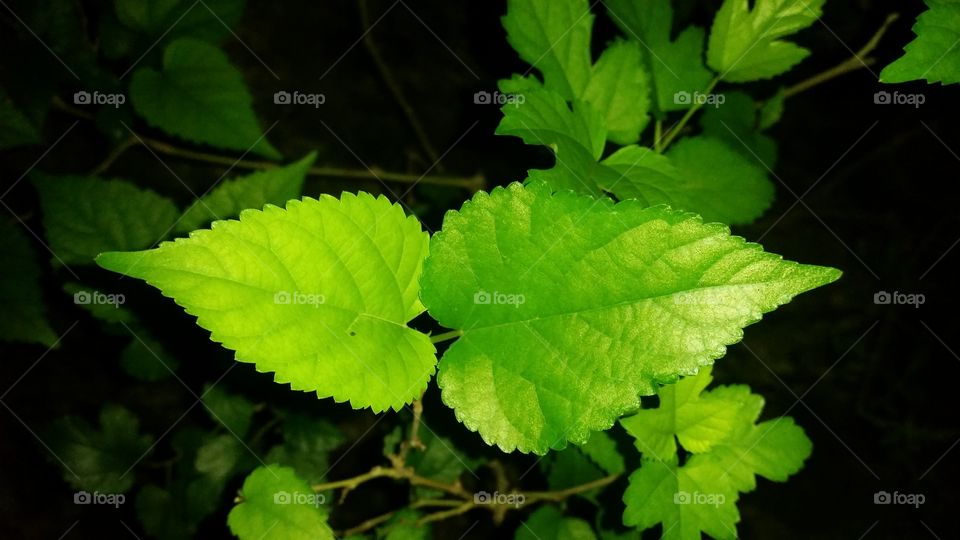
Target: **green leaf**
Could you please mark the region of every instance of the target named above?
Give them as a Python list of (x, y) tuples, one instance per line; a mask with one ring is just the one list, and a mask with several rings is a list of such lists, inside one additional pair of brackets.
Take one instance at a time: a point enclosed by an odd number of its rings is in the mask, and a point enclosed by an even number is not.
[(402, 509), (396, 513), (393, 517), (377, 530), (376, 537), (380, 540), (427, 540), (432, 538), (431, 531), (431, 527), (429, 524), (417, 525), (417, 520), (422, 516), (417, 512), (410, 509)]
[(246, 479), (240, 493), (242, 501), (231, 510), (228, 517), (228, 525), (232, 533), (242, 540), (333, 540), (335, 536), (327, 524), (327, 513), (321, 502), (322, 497), (313, 493), (308, 483), (296, 475), (293, 469), (276, 465), (256, 468)]
[(218, 480), (226, 479), (234, 469), (246, 450), (235, 436), (231, 434), (224, 434), (214, 438), (198, 449), (195, 464), (197, 471)]
[(103, 292), (75, 282), (68, 282), (63, 285), (63, 289), (68, 295), (72, 296), (74, 304), (90, 314), (95, 318), (107, 323), (123, 323), (130, 324), (135, 322), (136, 318), (133, 313), (122, 305), (125, 300), (124, 295)]
[(800, 293), (837, 280), (839, 270), (787, 262), (733, 235), (721, 224), (703, 224), (697, 216), (660, 207), (646, 208), (636, 201), (614, 203), (568, 192), (554, 194), (540, 182), (526, 187), (516, 184), (477, 195), (459, 211), (447, 213), (442, 230), (433, 237), (422, 281), (422, 298), (431, 315), (443, 326), (464, 331), (445, 353), (438, 377), (444, 401), (470, 430), (479, 431), (484, 440), (503, 449), (539, 453), (586, 441), (591, 431), (608, 429), (620, 415), (639, 406), (638, 395), (654, 393), (657, 383), (670, 382), (724, 355), (726, 346), (742, 339), (742, 328)]
[(0, 150), (26, 145), (37, 144), (40, 140), (40, 133), (28, 117), (18, 109), (4, 88), (0, 85)]
[(131, 100), (135, 109), (151, 126), (188, 141), (240, 152), (250, 151), (271, 159), (280, 159), (280, 154), (265, 138), (252, 108), (252, 99), (240, 72), (231, 65), (226, 55), (213, 45), (195, 39), (183, 38), (171, 43), (164, 52), (162, 73), (148, 67), (141, 67), (134, 72), (130, 86)]
[(524, 103), (503, 105), (504, 117), (495, 132), (499, 135), (510, 135), (520, 137), (526, 144), (551, 146), (556, 156), (556, 163), (551, 170), (529, 170), (529, 179), (545, 181), (558, 190), (568, 189), (599, 196), (602, 192), (597, 185), (597, 175), (603, 172), (596, 162), (602, 154), (606, 138), (606, 132), (603, 118), (586, 102), (576, 100), (572, 110), (559, 94), (543, 90), (535, 90), (524, 93)]
[(714, 76), (704, 65), (703, 60), (705, 33), (702, 28), (690, 26), (685, 29), (672, 41), (670, 33), (673, 22), (673, 13), (669, 0), (650, 0), (642, 3), (631, 0), (606, 0), (605, 3), (612, 20), (623, 30), (626, 36), (640, 43), (644, 52), (647, 67), (652, 75), (652, 85), (656, 109), (662, 113), (691, 108), (692, 101), (676, 100), (675, 95), (680, 92), (691, 93), (705, 91)]
[(608, 474), (622, 474), (625, 470), (625, 466), (623, 457), (616, 448), (616, 443), (607, 432), (597, 432), (592, 434), (588, 441), (579, 447), (581, 451), (604, 470)]
[(724, 478), (725, 471), (719, 462), (695, 456), (681, 467), (676, 462), (644, 461), (642, 466), (630, 476), (628, 486), (622, 498), (626, 506), (623, 518), (624, 524), (643, 530), (663, 523), (662, 540), (701, 540), (701, 531), (719, 540), (735, 539), (739, 513), (736, 506), (737, 493)]
[(422, 394), (436, 367), (435, 351), (429, 337), (405, 325), (424, 310), (418, 298), (420, 269), (428, 248), (428, 238), (415, 218), (405, 216), (401, 207), (380, 196), (344, 194), (340, 200), (329, 196), (290, 201), (284, 209), (268, 205), (263, 211), (245, 210), (238, 221), (216, 221), (210, 230), (193, 231), (189, 238), (163, 243), (159, 248), (144, 252), (103, 254), (96, 260), (102, 267), (148, 281), (196, 317), (200, 326), (212, 332), (211, 339), (236, 352), (237, 361), (255, 363), (261, 372), (274, 371), (278, 383), (290, 383), (294, 390), (316, 391), (319, 397), (333, 397), (337, 402), (350, 401), (355, 408), (370, 407), (375, 411), (400, 408)]
[(650, 93), (649, 82), (643, 67), (640, 46), (636, 42), (616, 41), (606, 48), (594, 66), (590, 80), (582, 97), (603, 116), (610, 140), (619, 144), (631, 144), (636, 142), (649, 121)]
[(122, 180), (107, 180), (90, 177), (37, 175), (33, 181), (39, 193), (44, 225), (49, 246), (56, 255), (53, 262), (67, 264), (90, 264), (99, 253), (111, 250), (132, 250), (146, 248), (161, 240), (172, 228), (178, 212), (171, 200)]
[(329, 453), (346, 441), (341, 431), (332, 424), (323, 420), (316, 420), (300, 414), (293, 414), (284, 419), (282, 432), (284, 439), (283, 444), (275, 446), (269, 451), (265, 460), (269, 463), (276, 463), (293, 468), (300, 477), (311, 483), (319, 483), (325, 481), (325, 476), (329, 471)]
[(268, 204), (281, 205), (291, 199), (300, 198), (306, 174), (316, 159), (316, 152), (312, 152), (301, 160), (284, 167), (263, 171), (225, 181), (193, 204), (184, 213), (176, 227), (177, 233), (185, 233), (207, 225), (212, 221), (216, 220), (236, 217), (243, 209), (259, 209)]
[[(429, 428), (421, 427), (418, 435), (426, 450), (413, 448), (408, 452), (407, 465), (413, 468), (420, 475), (443, 482), (450, 483), (456, 482), (461, 475), (478, 467), (480, 463), (459, 451), (451, 440), (436, 435)], [(441, 491), (417, 487), (418, 498), (424, 499), (442, 496)]]
[(687, 137), (672, 145), (666, 154), (658, 154), (648, 148), (636, 146), (623, 147), (601, 163), (616, 172), (613, 176), (606, 175), (600, 186), (621, 199), (636, 199), (646, 206), (665, 204), (677, 209), (699, 213), (705, 221), (732, 224), (747, 224), (758, 218), (772, 204), (774, 189), (762, 168), (755, 164), (756, 158), (748, 159), (725, 143), (709, 137)]
[[(736, 524), (739, 519), (736, 502), (740, 492), (749, 492), (756, 488), (756, 474), (780, 483), (801, 469), (812, 449), (810, 441), (790, 417), (782, 417), (755, 425), (763, 407), (763, 398), (741, 385), (720, 387), (704, 392), (711, 381), (710, 369), (660, 390), (660, 407), (641, 411), (621, 421), (645, 457), (640, 469), (632, 474), (624, 498), (626, 505), (623, 523), (645, 529), (662, 522), (665, 538), (699, 539), (701, 530), (716, 538), (736, 538)], [(691, 455), (679, 467), (675, 438)]]
[(40, 287), (40, 269), (36, 261), (34, 251), (27, 236), (20, 228), (4, 219), (0, 221), (0, 253), (4, 254), (5, 263), (0, 266), (0, 303), (4, 307), (0, 312), (0, 340), (42, 344), (49, 347), (57, 343), (57, 336), (45, 318), (42, 291)]
[(149, 449), (153, 440), (151, 436), (139, 433), (139, 421), (131, 412), (121, 406), (107, 405), (100, 412), (100, 430), (93, 428), (82, 418), (70, 416), (55, 421), (51, 427), (48, 442), (53, 454), (62, 461), (64, 479), (76, 489), (90, 492), (97, 491), (108, 494), (124, 493), (132, 487), (135, 476), (131, 470)]
[[(584, 454), (578, 446), (570, 445), (566, 449), (556, 452), (550, 452), (540, 463), (545, 473), (550, 490), (561, 490), (580, 485), (599, 479), (604, 476), (603, 471)], [(596, 490), (579, 493), (579, 495), (596, 503)]]
[(749, 95), (739, 92), (729, 92), (724, 94), (725, 103), (716, 107), (706, 107), (700, 121), (704, 135), (724, 141), (731, 149), (743, 155), (745, 159), (763, 171), (775, 168), (777, 159), (777, 146), (774, 140), (760, 131), (760, 120), (756, 103)]
[(555, 506), (542, 506), (535, 511), (518, 528), (515, 535), (515, 540), (595, 540), (596, 536), (588, 522), (581, 519), (563, 516)]
[(507, 40), (523, 60), (535, 67), (543, 74), (545, 88), (557, 93), (565, 99), (570, 100), (581, 96), (588, 82), (591, 72), (590, 46), (593, 17), (587, 0), (508, 0), (507, 15), (501, 20), (507, 32)]
[(723, 80), (733, 82), (746, 82), (770, 78), (788, 71), (809, 55), (810, 51), (788, 41), (781, 39), (812, 25), (821, 15), (825, 0), (755, 0), (752, 10), (746, 0), (725, 0), (715, 17), (710, 36), (707, 57), (708, 65), (720, 74)]
[(960, 39), (960, 4), (953, 0), (925, 0), (928, 10), (920, 14), (912, 28), (917, 37), (904, 47), (905, 54), (882, 70), (880, 74), (880, 81), (884, 83), (897, 83), (923, 79), (930, 83), (954, 84), (960, 82), (960, 51), (957, 47), (957, 43)]
[(695, 377), (687, 377), (675, 384), (663, 387), (659, 392), (660, 404), (658, 408), (641, 410), (634, 415), (619, 420), (625, 429), (636, 439), (636, 445), (645, 457), (667, 462), (677, 454), (677, 440), (689, 452), (702, 453), (725, 441), (743, 427), (743, 409), (760, 411), (764, 402), (761, 397), (750, 393), (749, 388), (744, 386), (727, 387), (700, 395), (704, 388), (712, 381), (711, 368), (706, 367)]
[(167, 353), (162, 343), (140, 329), (136, 329), (137, 335), (120, 354), (120, 363), (122, 370), (135, 379), (146, 382), (153, 382), (165, 379), (171, 376), (179, 366), (179, 362)]
[(217, 44), (230, 34), (230, 28), (238, 23), (244, 11), (245, 0), (206, 0), (200, 3), (190, 0), (113, 0), (115, 16), (124, 27), (142, 35), (136, 53), (140, 54), (151, 45), (165, 44), (181, 37), (191, 37)]
[(242, 438), (248, 431), (254, 412), (254, 404), (241, 395), (229, 393), (218, 386), (212, 386), (208, 384), (204, 388), (202, 396), (203, 402), (212, 419), (218, 427), (222, 424), (234, 436)]
[(760, 110), (760, 114), (759, 129), (764, 130), (768, 129), (779, 122), (784, 112), (786, 96), (785, 90), (781, 87), (776, 94), (764, 102)]

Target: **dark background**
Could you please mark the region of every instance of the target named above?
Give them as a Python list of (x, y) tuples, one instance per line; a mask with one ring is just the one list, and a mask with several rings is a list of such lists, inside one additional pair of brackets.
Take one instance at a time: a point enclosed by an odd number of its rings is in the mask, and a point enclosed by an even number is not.
[[(960, 372), (954, 298), (960, 228), (956, 199), (960, 145), (955, 111), (960, 88), (916, 83), (885, 88), (876, 81), (881, 68), (899, 56), (922, 2), (828, 0), (823, 19), (796, 39), (814, 51), (811, 57), (776, 82), (746, 86), (757, 99), (837, 64), (861, 47), (894, 9), (902, 14), (873, 55), (878, 63), (789, 98), (783, 120), (771, 132), (780, 145), (776, 202), (761, 220), (735, 232), (793, 260), (842, 268), (841, 281), (796, 299), (751, 328), (714, 370), (720, 383), (745, 383), (768, 399), (764, 417), (791, 414), (814, 441), (814, 453), (803, 471), (782, 485), (759, 479), (757, 490), (740, 498), (742, 538), (957, 538), (960, 532), (955, 515), (960, 433), (954, 404)], [(263, 125), (277, 124), (269, 139), (290, 158), (317, 148), (319, 164), (420, 173), (431, 165), (362, 43), (354, 46), (363, 32), (355, 1), (250, 2), (236, 33), (223, 47), (249, 83)], [(65, 538), (144, 536), (131, 504), (117, 511), (78, 507), (33, 431), (66, 413), (95, 418), (103, 402), (120, 402), (140, 415), (143, 429), (159, 437), (195, 400), (175, 379), (149, 388), (128, 384), (114, 361), (126, 340), (106, 334), (59, 289), (66, 276), (48, 269), (44, 279), (49, 317), (58, 333), (81, 321), (46, 357), (39, 346), (3, 344), (0, 376), (6, 409), (0, 411), (0, 530), (5, 538), (57, 538), (78, 522)], [(489, 187), (523, 179), (526, 169), (550, 164), (550, 153), (492, 133), (501, 115), (495, 106), (473, 104), (474, 92), (495, 90), (496, 80), (527, 69), (508, 45), (499, 21), (505, 2), (371, 1), (372, 20), (391, 9), (370, 32), (442, 160), (433, 173), (469, 176), (481, 171)], [(232, 353), (218, 347), (176, 306), (142, 284), (116, 278), (94, 267), (79, 273), (85, 283), (106, 284), (127, 294), (129, 304), (180, 361), (180, 375), (195, 391), (233, 366)], [(251, 397), (329, 415), (353, 439), (374, 426), (331, 472), (331, 480), (358, 474), (379, 459), (382, 437), (399, 419), (389, 418), (376, 427), (374, 414), (292, 393), (244, 363), (230, 370), (224, 384)], [(9, 87), (34, 88), (38, 103), (55, 93), (66, 99), (79, 87), (11, 14), (28, 8), (15, 2), (0, 8), (0, 82)], [(91, 122), (82, 122), (38, 162), (37, 170), (54, 173), (82, 172), (93, 168), (111, 149), (111, 141)], [(127, 153), (109, 172), (149, 187), (184, 204), (193, 198), (152, 155), (139, 147)], [(384, 479), (353, 493), (332, 526), (341, 529), (396, 507), (406, 490)], [(23, 174), (76, 119), (52, 110), (44, 125), (44, 145), (0, 153), (3, 189)], [(476, 435), (461, 428), (433, 387), (426, 396), (426, 423), (480, 457), (496, 457)], [(457, 207), (470, 193), (460, 189), (417, 186), (403, 198), (436, 231), (445, 209)], [(468, 537), (508, 536), (524, 513), (513, 513), (499, 534), (485, 512), (477, 511), (435, 526), (437, 537), (456, 538), (472, 527)], [(305, 195), (362, 190), (400, 195), (407, 185), (310, 178)], [(42, 228), (36, 197), (29, 182), (21, 182), (4, 200), (40, 237)], [(223, 169), (164, 157), (172, 169), (195, 189), (206, 189)], [(320, 109), (275, 107), (271, 95), (284, 88), (326, 94), (326, 104)], [(708, 25), (720, 1), (676, 2), (679, 21)], [(922, 493), (927, 500), (920, 508), (874, 505), (874, 492)], [(925, 95), (922, 107), (874, 104), (873, 94), (882, 89)], [(874, 305), (873, 294), (882, 290), (925, 294), (923, 306)], [(598, 51), (617, 31), (598, 4), (593, 44)], [(226, 537), (226, 505), (204, 525), (203, 537)], [(81, 30), (95, 42), (99, 2), (80, 3), (88, 17)], [(624, 479), (603, 499), (615, 521)], [(512, 476), (524, 472), (535, 459), (517, 455), (507, 459)], [(529, 490), (544, 487), (535, 473), (522, 481)], [(198, 408), (189, 414), (200, 425), (208, 421)]]

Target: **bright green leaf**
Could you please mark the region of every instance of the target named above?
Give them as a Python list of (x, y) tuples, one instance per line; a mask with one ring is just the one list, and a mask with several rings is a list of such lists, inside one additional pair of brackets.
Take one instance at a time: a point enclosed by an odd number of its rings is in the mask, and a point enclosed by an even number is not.
[(291, 199), (300, 198), (306, 175), (316, 158), (316, 152), (312, 152), (301, 160), (284, 167), (257, 172), (247, 176), (227, 180), (202, 197), (187, 209), (177, 224), (176, 232), (183, 233), (208, 225), (211, 221), (236, 217), (244, 209), (259, 209), (268, 204), (281, 205)]
[(223, 426), (236, 437), (243, 437), (248, 431), (254, 412), (254, 404), (241, 395), (230, 393), (218, 386), (212, 386), (208, 384), (204, 388), (202, 395), (203, 402), (214, 423), (218, 426)]
[(707, 55), (708, 65), (720, 74), (723, 80), (733, 82), (746, 82), (770, 78), (785, 72), (808, 56), (810, 51), (788, 41), (781, 39), (812, 25), (821, 15), (822, 7), (826, 0), (754, 0), (752, 10), (747, 0), (725, 0), (715, 17), (710, 36)]
[(642, 2), (631, 0), (605, 0), (611, 19), (623, 30), (625, 35), (641, 44), (652, 79), (653, 93), (657, 110), (664, 112), (691, 108), (692, 101), (675, 99), (678, 93), (692, 94), (705, 91), (714, 76), (703, 64), (705, 33), (703, 29), (695, 26), (686, 27), (673, 41), (670, 34), (673, 22), (673, 13), (669, 0), (653, 0)]
[(774, 188), (761, 167), (719, 140), (707, 137), (687, 137), (672, 145), (666, 154), (658, 154), (647, 148), (635, 146), (624, 147), (602, 162), (617, 174), (605, 177), (601, 187), (622, 199), (636, 199), (648, 206), (667, 204), (677, 209), (699, 213), (705, 221), (732, 224), (750, 223), (759, 217), (773, 202)]
[(212, 332), (211, 339), (236, 352), (237, 361), (255, 363), (259, 371), (274, 371), (278, 383), (290, 383), (294, 390), (316, 391), (320, 397), (334, 397), (338, 402), (349, 401), (355, 408), (370, 407), (375, 411), (398, 409), (421, 394), (434, 373), (436, 358), (429, 337), (405, 325), (424, 310), (418, 298), (420, 272), (429, 242), (418, 221), (382, 196), (344, 194), (340, 200), (329, 196), (290, 201), (285, 209), (268, 205), (263, 211), (245, 210), (238, 221), (216, 221), (210, 230), (194, 231), (189, 238), (161, 244), (159, 248), (144, 252), (102, 254), (96, 261), (105, 268), (146, 280), (198, 318), (198, 325)]
[(5, 263), (0, 266), (0, 302), (4, 306), (0, 313), (0, 340), (33, 343), (51, 346), (57, 341), (57, 336), (45, 318), (42, 291), (40, 287), (40, 269), (35, 258), (35, 253), (25, 233), (17, 226), (4, 219), (0, 221), (0, 253), (4, 254)]
[(252, 108), (252, 99), (240, 72), (231, 65), (226, 55), (213, 45), (190, 38), (184, 38), (173, 42), (164, 50), (163, 71), (159, 72), (149, 67), (141, 67), (134, 72), (130, 86), (131, 100), (135, 109), (151, 126), (194, 143), (208, 144), (219, 148), (241, 152), (250, 151), (272, 159), (280, 159), (280, 154), (265, 138)]
[(143, 457), (151, 445), (152, 437), (139, 432), (139, 421), (131, 412), (121, 406), (107, 405), (102, 409), (99, 417), (100, 429), (94, 429), (84, 419), (70, 416), (59, 419), (52, 425), (47, 440), (54, 455), (62, 462), (64, 479), (76, 489), (91, 492), (97, 491), (107, 494), (124, 493), (133, 486), (135, 476), (131, 470)]
[(59, 177), (38, 175), (33, 181), (39, 193), (44, 225), (49, 246), (56, 255), (54, 262), (66, 264), (90, 264), (99, 253), (111, 250), (133, 250), (146, 248), (161, 240), (171, 229), (178, 213), (172, 201), (151, 191), (142, 189), (128, 182), (87, 177), (65, 176)]
[(293, 469), (276, 465), (258, 468), (247, 477), (240, 491), (241, 502), (232, 509), (228, 517), (228, 524), (231, 532), (242, 540), (333, 540), (335, 536), (327, 524), (327, 512), (323, 505), (323, 498), (313, 493), (308, 483), (296, 475)]
[(960, 83), (960, 49), (956, 46), (960, 40), (960, 4), (954, 0), (926, 0), (928, 10), (920, 14), (912, 29), (917, 37), (904, 48), (905, 54), (880, 72), (880, 81), (884, 83), (897, 83), (923, 79), (930, 83), (939, 82), (945, 84)]
[(593, 17), (587, 0), (508, 0), (507, 14), (502, 21), (507, 33), (508, 41), (522, 59), (543, 73), (545, 87), (568, 100), (580, 97), (586, 87), (591, 71), (590, 45)]
[(583, 95), (583, 100), (589, 102), (604, 119), (609, 139), (619, 144), (631, 144), (636, 142), (648, 122), (650, 84), (642, 64), (642, 58), (639, 43), (627, 41), (618, 41), (611, 44), (602, 54), (594, 66), (590, 80)]
[(555, 506), (541, 506), (526, 519), (516, 530), (515, 540), (595, 540), (596, 536), (588, 522), (581, 519), (563, 516)]
[(431, 240), (431, 253), (424, 265), (422, 298), (431, 315), (446, 327), (464, 331), (445, 353), (438, 378), (444, 401), (470, 430), (479, 431), (486, 443), (537, 454), (587, 440), (591, 431), (608, 429), (621, 414), (639, 407), (638, 395), (654, 393), (657, 384), (674, 381), (679, 375), (692, 373), (725, 354), (725, 346), (742, 340), (742, 328), (800, 293), (836, 280), (840, 271), (788, 262), (732, 235), (722, 224), (705, 224), (696, 216), (659, 207), (647, 208), (634, 200), (617, 203), (566, 192), (553, 195), (545, 184), (515, 185), (476, 195), (459, 211), (447, 213), (442, 230)]

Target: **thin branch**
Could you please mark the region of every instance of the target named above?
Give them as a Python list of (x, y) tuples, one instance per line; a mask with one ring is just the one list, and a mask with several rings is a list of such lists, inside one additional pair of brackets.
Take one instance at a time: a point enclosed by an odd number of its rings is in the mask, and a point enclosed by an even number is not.
[(422, 525), (434, 521), (438, 521), (466, 513), (477, 506), (473, 501), (467, 501), (457, 506), (450, 509), (429, 514), (421, 518), (417, 522), (418, 525)]
[(455, 339), (463, 335), (463, 330), (453, 330), (447, 332), (431, 336), (431, 343), (435, 343), (434, 344), (450, 340)]
[(874, 51), (891, 24), (899, 18), (899, 14), (891, 13), (867, 43), (850, 58), (839, 64), (829, 69), (815, 75), (788, 88), (783, 92), (786, 98), (803, 92), (839, 76), (874, 64), (877, 59), (867, 56)]
[(349, 529), (343, 531), (336, 536), (339, 538), (346, 537), (362, 533), (374, 528), (392, 518), (398, 511), (393, 511), (367, 520)]
[(619, 478), (620, 474), (613, 474), (606, 477), (583, 484), (562, 490), (534, 492), (520, 492), (526, 497), (524, 504), (541, 501), (549, 501), (558, 502), (574, 495), (595, 489), (604, 487), (614, 482)]

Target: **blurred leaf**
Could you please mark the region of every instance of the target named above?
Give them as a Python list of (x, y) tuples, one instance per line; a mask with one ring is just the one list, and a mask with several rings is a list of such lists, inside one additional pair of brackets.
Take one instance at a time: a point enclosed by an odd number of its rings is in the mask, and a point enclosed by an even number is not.
[(168, 354), (161, 343), (141, 329), (136, 329), (137, 334), (124, 349), (120, 356), (120, 364), (124, 372), (138, 380), (146, 382), (154, 382), (170, 377), (179, 366), (176, 359)]
[(245, 436), (249, 428), (254, 411), (254, 405), (242, 395), (229, 393), (218, 386), (212, 386), (208, 384), (204, 388), (202, 396), (204, 404), (211, 417), (218, 426), (222, 425), (226, 427), (231, 434), (237, 437)]
[(57, 336), (45, 318), (42, 291), (40, 287), (40, 269), (35, 259), (35, 253), (25, 233), (17, 226), (4, 219), (0, 221), (0, 253), (4, 253), (4, 264), (0, 265), (0, 303), (4, 307), (0, 312), (0, 340), (42, 344), (49, 347), (57, 341)]
[(143, 35), (143, 43), (148, 45), (162, 39), (158, 44), (163, 45), (180, 37), (190, 37), (217, 44), (230, 34), (230, 29), (238, 23), (244, 11), (245, 0), (206, 0), (199, 2), (192, 0), (113, 0), (114, 11), (119, 21), (127, 28)]
[[(600, 479), (605, 476), (602, 470), (583, 453), (580, 448), (574, 445), (570, 445), (564, 450), (549, 453), (545, 459), (541, 461), (542, 467), (545, 472), (550, 490), (560, 490), (576, 486)], [(578, 494), (596, 503), (596, 490)]]
[(315, 419), (299, 414), (292, 414), (284, 419), (282, 432), (284, 439), (283, 443), (273, 447), (268, 453), (264, 461), (291, 467), (296, 471), (297, 475), (311, 484), (325, 482), (325, 476), (329, 471), (329, 453), (346, 441), (341, 431), (332, 424), (322, 419)]
[(63, 469), (64, 479), (75, 489), (108, 494), (124, 493), (132, 487), (135, 476), (131, 470), (150, 448), (153, 437), (139, 432), (139, 421), (130, 411), (118, 405), (105, 405), (100, 414), (100, 429), (93, 428), (82, 418), (70, 416), (61, 418), (52, 424), (47, 440), (51, 450), (68, 468)]
[(19, 146), (37, 144), (40, 140), (40, 132), (33, 124), (16, 106), (4, 88), (0, 85), (0, 150), (8, 149)]
[[(426, 450), (411, 448), (407, 456), (407, 464), (415, 469), (419, 475), (446, 483), (453, 483), (458, 480), (463, 473), (474, 470), (480, 463), (476, 460), (468, 457), (455, 447), (452, 441), (446, 438), (438, 436), (423, 424), (417, 433)], [(442, 495), (441, 491), (418, 487), (415, 490), (419, 499), (435, 498)]]
[(267, 204), (283, 206), (287, 201), (301, 197), (303, 183), (309, 170), (316, 158), (316, 152), (312, 152), (299, 161), (286, 166), (254, 173), (246, 176), (234, 178), (223, 182), (190, 206), (184, 213), (176, 227), (177, 233), (185, 233), (207, 225), (212, 221), (237, 217), (245, 209), (261, 209)]
[(167, 46), (164, 52), (162, 73), (145, 66), (134, 71), (130, 87), (131, 99), (135, 109), (151, 126), (188, 141), (240, 152), (250, 151), (271, 159), (280, 159), (281, 155), (266, 139), (252, 108), (252, 98), (240, 72), (232, 65), (226, 55), (214, 46), (196, 39), (182, 38)]
[(427, 524), (421, 526), (417, 525), (417, 520), (422, 516), (417, 512), (410, 509), (402, 509), (383, 525), (378, 528), (376, 536), (378, 540), (427, 540), (432, 538), (431, 531), (431, 526)]
[(617, 449), (616, 443), (606, 431), (599, 431), (592, 434), (586, 443), (579, 446), (580, 451), (581, 451), (609, 475), (623, 473), (625, 470), (624, 458)]
[[(728, 92), (724, 94), (724, 103), (717, 106), (705, 106), (700, 121), (704, 135), (723, 141), (733, 150), (740, 154), (748, 161), (763, 171), (775, 169), (777, 160), (777, 146), (774, 140), (760, 131), (760, 112), (755, 101), (749, 95), (739, 92)], [(767, 111), (768, 115), (777, 113), (775, 111)], [(772, 119), (767, 117), (768, 123)]]
[(514, 536), (515, 540), (595, 540), (596, 536), (589, 523), (581, 519), (563, 516), (555, 506), (542, 506), (535, 511), (518, 527)]
[(242, 501), (231, 510), (228, 517), (230, 531), (242, 540), (333, 540), (335, 536), (327, 524), (327, 511), (312, 492), (308, 483), (296, 475), (293, 469), (276, 465), (258, 468), (247, 477), (241, 490)]
[(195, 467), (200, 473), (208, 475), (212, 478), (218, 480), (226, 479), (234, 469), (244, 452), (246, 451), (240, 441), (233, 434), (222, 434), (208, 441), (202, 446), (198, 450), (195, 462)]
[(786, 93), (782, 87), (773, 96), (764, 102), (760, 110), (759, 130), (764, 130), (768, 129), (779, 122), (783, 114), (786, 100)]
[(75, 304), (98, 320), (108, 323), (133, 323), (136, 319), (133, 313), (128, 309), (122, 306), (121, 295), (110, 293), (105, 293), (97, 289), (88, 287), (76, 282), (68, 282), (63, 285), (63, 290), (72, 297)]
[(37, 174), (32, 181), (39, 192), (44, 225), (49, 246), (59, 259), (54, 258), (54, 264), (89, 264), (102, 252), (114, 250), (134, 250), (151, 246), (163, 238), (171, 229), (179, 212), (171, 200), (122, 180), (107, 180), (91, 177), (67, 176), (49, 176)]

